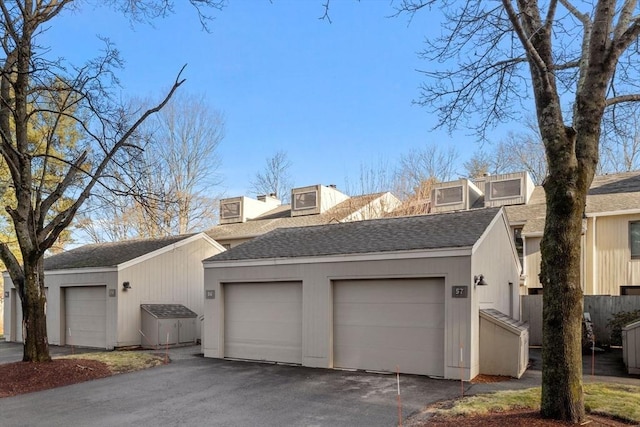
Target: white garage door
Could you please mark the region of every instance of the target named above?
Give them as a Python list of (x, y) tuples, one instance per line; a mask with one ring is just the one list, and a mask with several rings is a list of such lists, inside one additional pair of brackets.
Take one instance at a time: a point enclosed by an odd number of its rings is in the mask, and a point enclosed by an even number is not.
[(302, 286), (300, 282), (270, 282), (268, 283), (236, 283), (224, 285), (224, 345), (225, 357), (293, 363), (302, 363)]
[(91, 347), (106, 348), (106, 286), (94, 286), (90, 287), (71, 287), (65, 288), (65, 341), (67, 345)]
[(393, 280), (355, 280), (334, 282), (334, 367), (394, 372), (397, 368), (404, 373), (438, 376), (444, 376), (444, 281), (440, 279), (397, 279)]

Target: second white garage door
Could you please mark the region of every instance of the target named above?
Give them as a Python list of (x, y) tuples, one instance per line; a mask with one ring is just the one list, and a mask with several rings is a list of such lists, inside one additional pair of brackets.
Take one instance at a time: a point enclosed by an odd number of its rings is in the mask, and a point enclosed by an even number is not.
[(444, 376), (444, 281), (440, 279), (395, 279), (393, 280), (359, 280), (335, 281), (333, 289), (334, 297), (334, 367), (394, 372), (397, 368), (404, 373), (438, 376)]
[(302, 286), (300, 282), (270, 282), (268, 283), (236, 283), (224, 285), (224, 357), (292, 363), (302, 363)]
[(91, 347), (106, 348), (106, 286), (88, 286), (84, 287), (71, 287), (65, 288), (65, 341), (67, 345)]

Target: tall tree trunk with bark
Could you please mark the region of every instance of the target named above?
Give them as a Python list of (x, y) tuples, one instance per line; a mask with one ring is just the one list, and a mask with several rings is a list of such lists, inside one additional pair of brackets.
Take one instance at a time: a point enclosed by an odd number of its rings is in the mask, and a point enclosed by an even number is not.
[(438, 7), (444, 15), (444, 35), (427, 39), (428, 48), (421, 52), (425, 59), (440, 62), (444, 67), (425, 72), (431, 82), (422, 86), (421, 104), (431, 108), (439, 119), (439, 125), (457, 131), (462, 121), (476, 129), (481, 137), (487, 137), (486, 130), (498, 123), (515, 122), (521, 117), (521, 101), (528, 101), (533, 92), (539, 131), (545, 148), (548, 174), (543, 183), (547, 201), (545, 230), (541, 245), (542, 261), (540, 279), (544, 287), (542, 393), (541, 412), (544, 417), (579, 422), (584, 416), (581, 352), (583, 304), (580, 276), (580, 252), (582, 224), (586, 199), (598, 162), (599, 140), (605, 110), (640, 102), (638, 87), (640, 20), (638, 0), (600, 0), (589, 2), (566, 0), (502, 0), (500, 4), (478, 0), (401, 0), (398, 10), (414, 14), (420, 10)]
[(24, 334), (23, 361), (40, 362), (47, 362), (51, 360), (49, 353), (45, 312), (46, 298), (44, 282), (44, 277), (43, 258), (35, 259), (33, 268), (25, 267), (25, 269), (28, 273), (25, 278), (26, 282), (23, 287), (25, 293), (29, 294), (21, 299), (24, 326), (28, 333)]

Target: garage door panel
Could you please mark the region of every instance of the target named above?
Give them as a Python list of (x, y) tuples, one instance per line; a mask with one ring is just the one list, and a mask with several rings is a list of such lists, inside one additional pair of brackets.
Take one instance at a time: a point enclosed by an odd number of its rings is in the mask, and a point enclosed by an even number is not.
[(270, 283), (237, 283), (224, 285), (224, 307), (225, 316), (224, 327), (225, 357), (295, 363), (302, 363), (302, 286), (300, 282), (272, 282)]
[[(358, 327), (341, 327), (340, 332), (335, 334), (335, 338), (339, 345), (345, 348), (350, 348), (360, 347), (372, 349), (388, 350), (399, 349), (412, 349), (418, 351), (425, 351), (434, 347), (430, 344), (442, 334), (442, 329), (427, 329), (419, 327), (407, 328), (398, 328), (377, 326), (367, 327), (356, 326)], [(408, 335), (412, 339), (407, 339)]]
[[(444, 358), (440, 353), (442, 352), (418, 353), (414, 350), (402, 349), (398, 349), (392, 354), (377, 351), (356, 353), (352, 351), (348, 355), (349, 359), (345, 359), (345, 362), (353, 365), (351, 366), (367, 365), (357, 369), (364, 369), (372, 371), (384, 371), (389, 372), (398, 370), (404, 373), (424, 375), (432, 375), (441, 376), (441, 374), (427, 374), (423, 371), (428, 369), (428, 365), (432, 363), (444, 365)], [(425, 358), (432, 358), (430, 363), (425, 363)], [(417, 367), (422, 371), (416, 372), (411, 371)]]
[(299, 338), (301, 334), (301, 325), (289, 322), (261, 322), (238, 321), (230, 323), (226, 333), (229, 341), (266, 342), (280, 343), (294, 346), (299, 342)]
[[(259, 301), (248, 303), (234, 303), (233, 309), (229, 312), (225, 313), (231, 321), (259, 323), (265, 321), (264, 316), (268, 316), (268, 321), (276, 323), (292, 323), (292, 311), (294, 315), (301, 313), (301, 307), (298, 306), (300, 301), (283, 302)], [(256, 306), (269, 306), (261, 309)]]
[[(364, 303), (378, 303), (382, 301), (386, 303), (394, 303), (409, 304), (414, 303), (418, 304), (425, 303), (444, 303), (444, 293), (436, 286), (423, 288), (415, 285), (418, 281), (411, 279), (405, 280), (373, 280), (351, 281), (342, 281), (338, 283), (348, 283), (348, 286), (343, 287), (339, 287), (333, 292), (338, 292), (340, 301), (347, 303), (351, 302)], [(397, 290), (396, 286), (403, 288)]]
[(106, 348), (106, 286), (93, 286), (91, 287), (73, 287), (65, 288), (65, 331), (66, 345)]
[(426, 375), (442, 376), (444, 372), (444, 282), (440, 279), (392, 279), (388, 280), (354, 280), (334, 282), (334, 366), (339, 367), (383, 371), (395, 371), (398, 366), (401, 372)]
[[(375, 325), (395, 327), (409, 327), (430, 325), (441, 329), (444, 325), (444, 319), (442, 315), (442, 304), (395, 304), (381, 303), (375, 304), (369, 303), (365, 304), (349, 303), (345, 304), (341, 303), (335, 305), (335, 321), (341, 324), (352, 325), (371, 325), (372, 321)], [(375, 311), (376, 315), (372, 320), (367, 314)]]

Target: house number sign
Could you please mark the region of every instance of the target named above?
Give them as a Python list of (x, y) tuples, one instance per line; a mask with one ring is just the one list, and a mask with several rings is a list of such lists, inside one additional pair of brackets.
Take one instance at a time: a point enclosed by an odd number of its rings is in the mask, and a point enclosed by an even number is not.
[(468, 286), (453, 286), (452, 289), (452, 298), (467, 298), (468, 296)]

